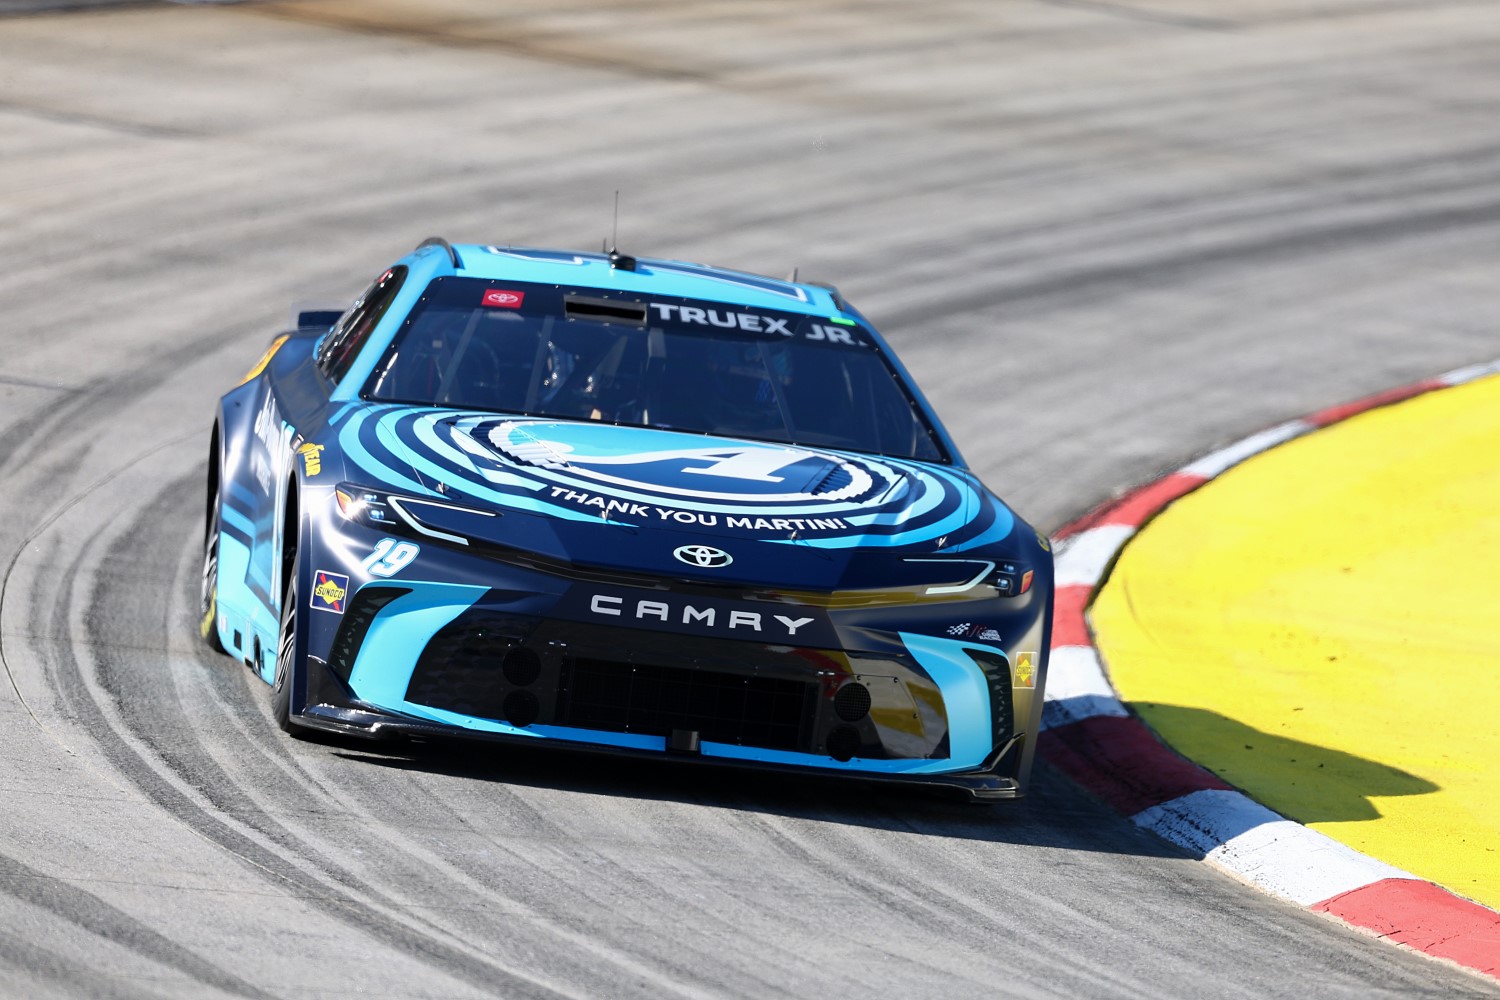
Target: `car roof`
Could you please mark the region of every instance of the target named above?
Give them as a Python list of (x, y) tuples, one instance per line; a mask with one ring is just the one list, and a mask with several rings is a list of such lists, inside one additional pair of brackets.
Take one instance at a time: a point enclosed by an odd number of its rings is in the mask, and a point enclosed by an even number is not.
[(833, 288), (780, 279), (684, 261), (643, 257), (613, 259), (633, 262), (633, 266), (615, 266), (610, 254), (499, 245), (461, 244), (452, 248), (461, 265), (455, 271), (460, 276), (499, 281), (511, 280), (710, 300), (816, 315), (846, 312), (846, 304)]

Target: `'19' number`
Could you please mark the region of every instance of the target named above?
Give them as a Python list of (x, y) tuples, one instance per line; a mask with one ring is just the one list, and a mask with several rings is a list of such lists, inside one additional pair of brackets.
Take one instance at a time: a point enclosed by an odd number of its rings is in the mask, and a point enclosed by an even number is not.
[(420, 547), (414, 543), (387, 538), (382, 538), (375, 546), (370, 555), (363, 560), (362, 565), (365, 570), (372, 575), (387, 578), (393, 576), (412, 562), (419, 553)]

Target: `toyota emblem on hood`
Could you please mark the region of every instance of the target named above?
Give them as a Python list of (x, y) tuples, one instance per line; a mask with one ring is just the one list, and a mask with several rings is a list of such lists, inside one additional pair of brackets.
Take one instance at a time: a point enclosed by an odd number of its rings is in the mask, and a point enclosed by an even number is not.
[(718, 568), (726, 566), (732, 563), (733, 559), (727, 552), (711, 546), (699, 544), (692, 544), (678, 547), (674, 550), (673, 554), (676, 559), (689, 565), (701, 568)]

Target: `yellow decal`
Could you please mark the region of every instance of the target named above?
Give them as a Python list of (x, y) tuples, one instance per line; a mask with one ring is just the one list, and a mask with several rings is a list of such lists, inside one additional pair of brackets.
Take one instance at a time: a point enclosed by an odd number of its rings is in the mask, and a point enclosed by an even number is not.
[(309, 443), (303, 445), (297, 449), (304, 462), (304, 474), (309, 477), (318, 475), (321, 471), (321, 453), (325, 447), (321, 445)]
[(1035, 652), (1017, 652), (1014, 667), (1014, 686), (1020, 688), (1033, 688), (1035, 684)]
[(340, 585), (328, 576), (322, 576), (314, 589), (316, 597), (325, 604), (336, 609), (344, 598), (347, 588)]
[(252, 369), (242, 378), (239, 384), (243, 385), (260, 375), (265, 369), (278, 349), (289, 339), (289, 335), (283, 334), (275, 339)]

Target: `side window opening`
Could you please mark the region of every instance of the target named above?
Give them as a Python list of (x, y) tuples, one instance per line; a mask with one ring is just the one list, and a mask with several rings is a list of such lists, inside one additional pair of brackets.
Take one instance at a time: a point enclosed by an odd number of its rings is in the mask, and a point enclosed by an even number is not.
[(367, 340), (390, 306), (407, 276), (407, 267), (397, 266), (386, 271), (367, 289), (320, 344), (316, 360), (317, 366), (330, 381), (338, 382), (347, 372)]

